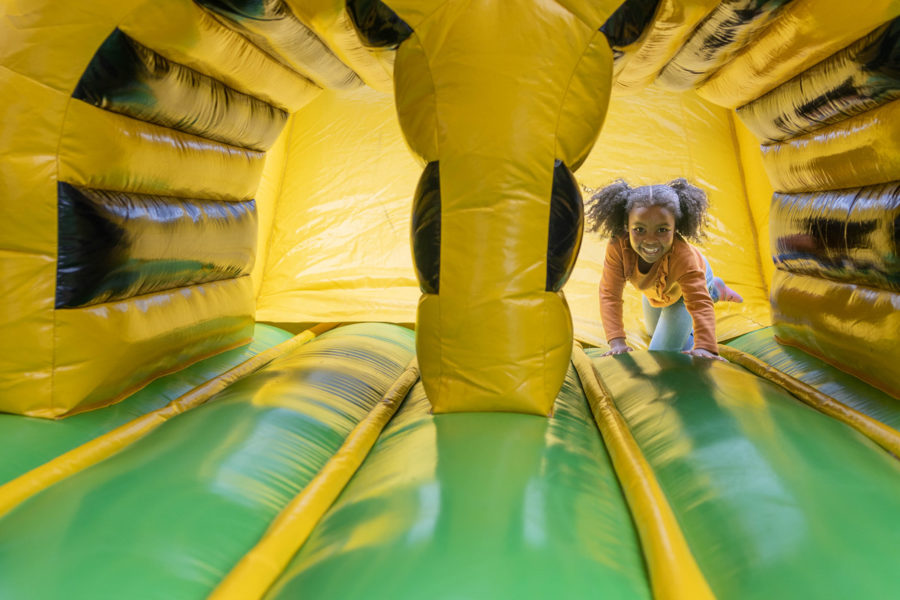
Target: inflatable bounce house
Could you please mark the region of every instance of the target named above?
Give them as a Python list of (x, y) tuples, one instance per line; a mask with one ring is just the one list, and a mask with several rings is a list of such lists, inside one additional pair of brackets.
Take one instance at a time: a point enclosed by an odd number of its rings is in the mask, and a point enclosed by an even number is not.
[[(278, 599), (898, 599), (900, 586), (900, 4), (896, 0), (179, 0), (3, 0), (0, 10), (0, 445), (0, 599)], [(584, 202), (594, 191), (622, 177), (633, 185), (665, 183), (682, 176), (707, 191), (711, 206), (703, 249), (714, 270), (746, 300), (715, 306), (720, 360), (648, 350), (638, 292), (629, 287), (623, 305), (630, 353), (610, 356), (599, 318), (598, 286), (608, 240), (584, 231)]]

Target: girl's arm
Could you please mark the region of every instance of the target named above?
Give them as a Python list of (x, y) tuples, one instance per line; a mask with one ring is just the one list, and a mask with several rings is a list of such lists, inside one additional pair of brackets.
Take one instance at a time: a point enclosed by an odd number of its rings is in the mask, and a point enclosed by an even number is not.
[(709, 358), (717, 357), (718, 352), (715, 328), (715, 318), (714, 305), (707, 288), (704, 270), (700, 270), (701, 264), (691, 264), (696, 261), (691, 261), (688, 266), (686, 265), (683, 273), (678, 279), (686, 307), (692, 318), (694, 333), (694, 351), (688, 353)]
[(606, 337), (611, 349), (606, 355), (632, 351), (625, 341), (625, 334), (623, 318), (623, 292), (626, 280), (622, 252), (618, 241), (614, 238), (607, 245), (605, 260), (599, 288), (601, 320)]

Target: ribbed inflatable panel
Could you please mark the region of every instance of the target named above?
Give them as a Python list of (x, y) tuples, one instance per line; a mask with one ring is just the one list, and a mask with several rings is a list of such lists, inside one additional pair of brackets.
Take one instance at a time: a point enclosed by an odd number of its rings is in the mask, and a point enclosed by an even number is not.
[(551, 417), (503, 413), (432, 415), (421, 385), (414, 389), (350, 484), (266, 596), (269, 600), (285, 600), (299, 597), (385, 600), (413, 598), (491, 600), (502, 598), (579, 598), (598, 594), (631, 600), (648, 600), (651, 596), (636, 535), (619, 486), (574, 370), (570, 368)]
[(99, 107), (170, 128), (233, 145), (265, 151), (273, 144), (287, 120), (288, 113), (248, 95), (236, 91), (209, 77), (166, 59), (116, 30), (106, 39), (92, 59), (72, 96)]
[(691, 2), (684, 2), (680, 0), (660, 0), (653, 20), (649, 25), (641, 38), (631, 47), (623, 50), (625, 55), (618, 60), (616, 65), (614, 90), (620, 92), (637, 92), (651, 83), (662, 69), (678, 51), (694, 29), (713, 10), (719, 5), (720, 0), (698, 0)]
[(782, 372), (803, 382), (841, 403), (894, 429), (900, 431), (900, 401), (845, 372), (797, 348), (778, 343), (774, 336), (774, 327), (767, 327), (729, 341), (727, 345), (749, 353)]
[(256, 45), (297, 72), (305, 76), (321, 87), (337, 89), (350, 89), (365, 85), (358, 75), (337, 58), (328, 46), (294, 14), (284, 0), (197, 0), (198, 4), (218, 15), (222, 22), (238, 31)]
[(253, 264), (256, 245), (257, 222), (254, 201), (220, 202), (92, 190), (59, 183), (59, 248), (56, 299), (56, 308), (96, 304), (201, 283), (237, 277), (248, 274)]
[(900, 180), (900, 101), (895, 101), (873, 110), (780, 143), (762, 145), (763, 162), (775, 191), (789, 193), (861, 187)]
[(862, 379), (900, 399), (900, 347), (897, 343), (897, 333), (900, 329), (900, 293), (776, 270), (772, 288), (772, 301), (775, 335), (780, 342), (795, 346), (837, 367)]
[(895, 19), (865, 37), (752, 102), (737, 109), (738, 116), (759, 139), (768, 142), (778, 141), (797, 136), (872, 109), (900, 97), (900, 19)]
[[(837, 598), (849, 597), (888, 598), (900, 594), (891, 548), (900, 533), (900, 522), (893, 516), (900, 507), (900, 462), (843, 424), (809, 408), (778, 387), (734, 365), (691, 358), (680, 353), (636, 351), (616, 358), (599, 358), (596, 350), (588, 353), (672, 507), (693, 554), (716, 598), (731, 600), (798, 597)], [(860, 561), (859, 569), (846, 569), (848, 555)]]
[(681, 48), (661, 72), (657, 80), (662, 87), (672, 90), (681, 91), (697, 87), (736, 54), (753, 41), (754, 37), (779, 15), (782, 8), (794, 0), (724, 0), (698, 26), (684, 43)]
[(234, 30), (226, 26), (211, 13), (191, 0), (155, 0), (145, 4), (117, 25), (126, 35), (169, 60), (188, 67), (222, 82), (227, 86), (280, 107), (289, 112), (296, 112), (319, 94), (321, 88), (281, 63)]
[(841, 50), (900, 15), (900, 5), (894, 0), (860, 0), (854, 3), (843, 0), (803, 0), (791, 2), (779, 17), (763, 30), (754, 42), (706, 81), (697, 91), (705, 99), (725, 107), (734, 108), (748, 103)]
[[(0, 520), (0, 598), (67, 598), (74, 599), (162, 597), (169, 598), (204, 598), (258, 539), (281, 508), (302, 489), (336, 451), (356, 424), (376, 405), (413, 356), (412, 331), (390, 324), (354, 325), (330, 332), (282, 357), (224, 390), (200, 407), (177, 416), (93, 468), (80, 471), (24, 503)], [(47, 552), (51, 546), (53, 569), (46, 569)], [(76, 575), (91, 572), (90, 578)]]
[(774, 194), (770, 215), (770, 229), (773, 261), (783, 270), (896, 291), (900, 291), (900, 240), (897, 235), (897, 225), (900, 220), (900, 183), (895, 182), (885, 185), (853, 189), (792, 195)]

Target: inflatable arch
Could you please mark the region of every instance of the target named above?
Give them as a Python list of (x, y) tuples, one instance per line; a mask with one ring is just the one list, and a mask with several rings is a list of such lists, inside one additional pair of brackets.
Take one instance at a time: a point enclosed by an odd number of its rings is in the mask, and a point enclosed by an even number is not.
[[(894, 0), (483, 0), (96, 0), (85, 3), (6, 0), (0, 9), (0, 211), (0, 444), (0, 598), (79, 598), (664, 598), (900, 598), (894, 558), (900, 537), (899, 221), (900, 217), (900, 5)], [(713, 266), (747, 301), (716, 308), (720, 353), (729, 363), (647, 350), (637, 296), (625, 298), (631, 354), (604, 359), (596, 295), (605, 241), (583, 234), (583, 195), (619, 177), (643, 185), (682, 176), (707, 189), (713, 206), (705, 249)]]

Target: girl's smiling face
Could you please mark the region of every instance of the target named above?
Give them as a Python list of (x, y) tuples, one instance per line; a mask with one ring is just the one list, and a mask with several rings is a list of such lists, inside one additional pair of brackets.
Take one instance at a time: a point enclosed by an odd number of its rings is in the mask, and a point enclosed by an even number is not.
[(655, 263), (670, 250), (674, 242), (675, 222), (675, 217), (670, 209), (656, 205), (647, 207), (636, 207), (631, 210), (628, 216), (628, 229), (630, 242), (632, 247), (642, 260), (650, 264)]

